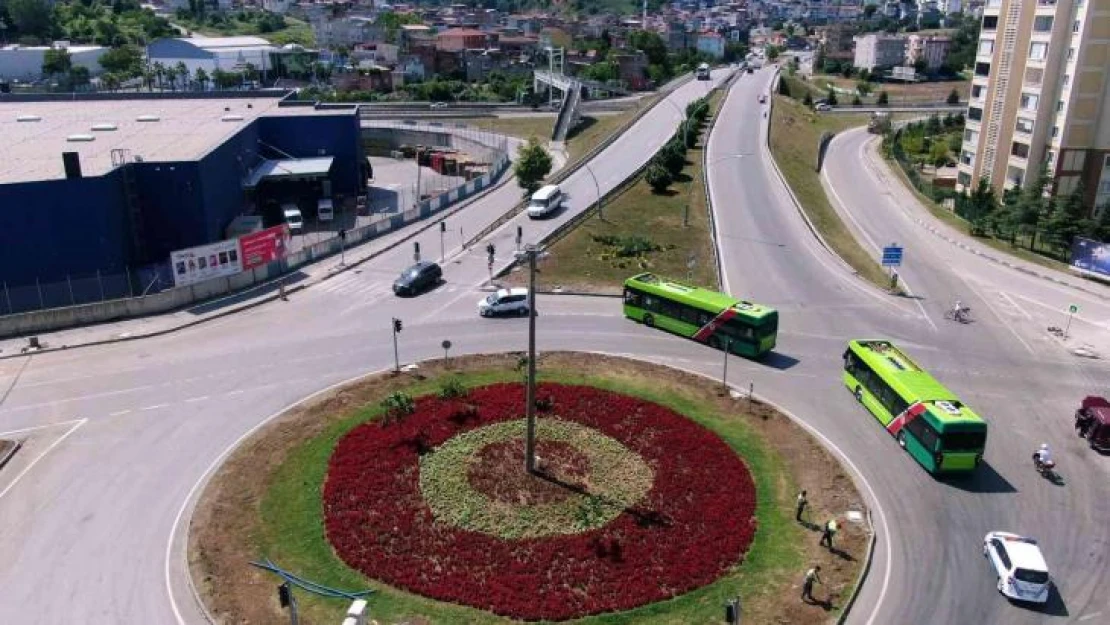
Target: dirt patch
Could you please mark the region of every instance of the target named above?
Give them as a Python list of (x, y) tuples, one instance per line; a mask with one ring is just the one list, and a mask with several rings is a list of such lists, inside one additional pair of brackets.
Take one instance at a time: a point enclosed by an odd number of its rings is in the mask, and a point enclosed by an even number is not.
[[(863, 511), (862, 498), (841, 466), (807, 433), (771, 407), (760, 402), (721, 396), (713, 380), (647, 363), (590, 354), (552, 353), (540, 357), (541, 371), (558, 369), (601, 381), (607, 379), (665, 390), (693, 402), (707, 405), (726, 418), (742, 420), (783, 462), (785, 470), (774, 476), (774, 498), (789, 527), (760, 527), (760, 532), (788, 532), (802, 537), (792, 542), (788, 568), (762, 578), (744, 597), (746, 622), (797, 623), (824, 622), (847, 601), (864, 559), (869, 535), (864, 525), (846, 520), (847, 511)], [(267, 425), (235, 451), (204, 489), (190, 524), (188, 559), (197, 589), (217, 623), (277, 623), (289, 617), (277, 602), (277, 578), (248, 564), (269, 554), (259, 553), (261, 528), (260, 503), (276, 473), (290, 452), (359, 409), (376, 405), (384, 395), (454, 372), (505, 374), (516, 372), (519, 353), (461, 358), (425, 363), (416, 374), (374, 376), (333, 391), (285, 413)], [(804, 570), (820, 563), (823, 583), (813, 592), (818, 600), (828, 599), (829, 605), (803, 604), (799, 598)], [(840, 524), (834, 552), (819, 546), (820, 526), (835, 516)], [(806, 488), (810, 503), (803, 528), (793, 524), (795, 493)], [(338, 603), (330, 613), (302, 610), (302, 623), (333, 623), (341, 620)], [(378, 622), (447, 622), (415, 613)], [(474, 622), (493, 622), (497, 619), (474, 613)]]
[(580, 485), (589, 472), (589, 458), (569, 444), (557, 441), (537, 440), (536, 453), (543, 461), (543, 474), (560, 482), (517, 470), (524, 464), (525, 455), (523, 439), (514, 439), (488, 445), (479, 451), (467, 475), (468, 481), (474, 489), (499, 502), (519, 506), (524, 506), (560, 502), (570, 497), (572, 491), (565, 488), (563, 484)]

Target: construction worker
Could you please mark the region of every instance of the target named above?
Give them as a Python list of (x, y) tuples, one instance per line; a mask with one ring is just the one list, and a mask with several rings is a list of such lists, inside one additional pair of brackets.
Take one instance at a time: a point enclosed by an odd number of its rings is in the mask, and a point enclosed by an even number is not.
[(802, 515), (806, 506), (808, 505), (806, 490), (802, 490), (797, 496), (796, 511), (796, 515), (795, 517), (797, 522), (802, 522)]
[(833, 540), (838, 528), (835, 518), (832, 518), (826, 523), (820, 540), (818, 545), (827, 545), (831, 551), (833, 548)]
[(819, 577), (820, 565), (816, 565), (805, 573), (801, 597), (802, 601), (811, 602), (815, 601), (812, 594), (813, 584), (816, 583), (822, 583)]

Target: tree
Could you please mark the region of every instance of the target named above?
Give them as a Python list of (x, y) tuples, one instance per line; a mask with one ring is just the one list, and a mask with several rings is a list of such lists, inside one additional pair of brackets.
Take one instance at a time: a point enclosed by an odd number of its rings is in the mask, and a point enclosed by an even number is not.
[(1048, 201), (1045, 197), (1045, 192), (1050, 182), (1049, 174), (1046, 167), (1042, 167), (1035, 178), (1024, 187), (1017, 202), (1015, 212), (1017, 231), (1030, 237), (1029, 250), (1034, 249), (1039, 224), (1047, 211)]
[(968, 196), (967, 207), (964, 217), (971, 223), (971, 234), (976, 237), (984, 234), (997, 207), (997, 201), (993, 188), (986, 177), (981, 177), (977, 186)]
[(912, 64), (916, 74), (921, 75), (925, 74), (927, 70), (927, 63), (925, 59), (918, 59)]
[(163, 88), (163, 81), (166, 76), (166, 67), (161, 61), (155, 61), (152, 66), (154, 75), (157, 80), (157, 83), (160, 90)]
[(942, 131), (942, 126), (939, 117), (935, 114), (929, 116), (926, 123), (925, 130), (926, 134), (931, 135), (939, 135)]
[(80, 87), (87, 86), (90, 82), (90, 73), (88, 68), (84, 66), (74, 66), (69, 71), (68, 76), (70, 84), (74, 89)]
[(854, 96), (852, 101), (852, 105), (856, 106), (860, 106), (863, 104), (861, 99), (859, 95), (858, 94)]
[(1089, 233), (1092, 237), (1101, 241), (1110, 242), (1110, 203), (1107, 203), (1096, 209), (1095, 218), (1093, 225)]
[(43, 38), (49, 37), (53, 29), (52, 8), (50, 4), (44, 0), (7, 0), (5, 5), (12, 24), (17, 32), (22, 35)]
[(876, 4), (866, 4), (863, 9), (863, 14), (865, 19), (870, 20), (875, 14), (878, 8)]
[(628, 44), (630, 48), (642, 51), (651, 65), (658, 65), (667, 67), (668, 60), (667, 47), (661, 36), (657, 33), (649, 31), (637, 30), (628, 34)]
[(834, 89), (830, 86), (827, 92), (826, 96), (826, 100), (829, 105), (834, 106), (838, 104), (838, 100)]
[(1084, 187), (1081, 181), (1071, 193), (1058, 196), (1052, 204), (1052, 209), (1045, 220), (1044, 227), (1044, 234), (1053, 244), (1060, 248), (1069, 249), (1075, 237), (1082, 233), (1092, 231), (1093, 223), (1088, 217), (1087, 209), (1084, 204)]
[(195, 82), (198, 84), (200, 90), (202, 91), (206, 90), (206, 86), (210, 79), (206, 71), (201, 67), (197, 67), (194, 77)]
[(777, 46), (773, 45), (768, 45), (765, 49), (765, 54), (767, 59), (772, 62), (776, 60), (781, 53), (781, 49)]
[(950, 105), (955, 105), (959, 103), (959, 94), (957, 89), (953, 88), (948, 95), (946, 99), (946, 103)]
[(71, 58), (68, 51), (63, 48), (49, 48), (44, 53), (42, 67), (42, 73), (47, 76), (52, 76), (68, 74), (72, 68)]
[(100, 58), (98, 62), (105, 71), (130, 76), (141, 74), (142, 62), (142, 51), (135, 45), (125, 45), (107, 50)]
[(645, 178), (652, 189), (653, 193), (660, 194), (664, 192), (669, 186), (673, 180), (670, 174), (665, 167), (656, 160), (653, 160), (649, 165), (645, 173)]
[(882, 106), (889, 104), (889, 96), (885, 90), (881, 90), (878, 95), (877, 99), (876, 104)]
[(946, 142), (936, 141), (930, 146), (929, 161), (935, 167), (941, 167), (947, 164), (949, 159), (949, 150)]
[(518, 157), (514, 167), (514, 173), (517, 178), (519, 186), (529, 194), (535, 192), (540, 186), (540, 181), (550, 173), (552, 166), (551, 156), (534, 136), (518, 149)]
[(809, 107), (813, 105), (813, 101), (812, 97), (810, 93), (807, 88), (802, 102), (803, 105)]
[(672, 177), (676, 177), (682, 170), (685, 166), (686, 162), (685, 155), (685, 147), (681, 141), (670, 140), (659, 152), (658, 158), (671, 175)]
[(868, 82), (861, 80), (856, 82), (856, 89), (857, 93), (861, 96), (866, 96), (870, 94), (872, 90), (872, 85)]

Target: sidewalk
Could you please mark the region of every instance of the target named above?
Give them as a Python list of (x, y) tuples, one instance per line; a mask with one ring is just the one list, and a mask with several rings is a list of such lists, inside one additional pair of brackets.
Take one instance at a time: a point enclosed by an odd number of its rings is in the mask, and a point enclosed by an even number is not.
[[(166, 314), (61, 330), (39, 335), (40, 349), (28, 349), (28, 337), (0, 339), (0, 360), (27, 354), (152, 337), (183, 329), (253, 308), (280, 299), (280, 284), (284, 282), (287, 295), (303, 290), (366, 262), (396, 247), (458, 212), (484, 200), (491, 192), (516, 181), (510, 171), (500, 181), (483, 192), (433, 217), (346, 250), (344, 265), (339, 256), (332, 256), (310, 265), (303, 266), (282, 278), (218, 299), (208, 301), (189, 308)], [(554, 162), (553, 173), (566, 166), (567, 156), (560, 146), (553, 146), (552, 153)]]

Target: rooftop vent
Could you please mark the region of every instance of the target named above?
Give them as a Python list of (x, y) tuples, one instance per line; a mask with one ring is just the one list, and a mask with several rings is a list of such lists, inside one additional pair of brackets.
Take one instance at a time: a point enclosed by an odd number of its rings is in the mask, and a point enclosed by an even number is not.
[(233, 114), (228, 114), (221, 117), (221, 121), (229, 122), (230, 121), (241, 121), (245, 118), (241, 115)]
[(41, 116), (35, 115), (20, 115), (16, 118), (18, 122), (37, 122), (42, 120)]
[(137, 122), (156, 122), (160, 121), (160, 117), (156, 115), (146, 114), (143, 115), (139, 115), (136, 119)]
[(97, 123), (92, 126), (90, 130), (97, 131), (114, 131), (118, 129), (117, 125), (113, 123)]
[(95, 140), (94, 136), (90, 134), (74, 134), (68, 136), (67, 139), (68, 142), (90, 142)]

